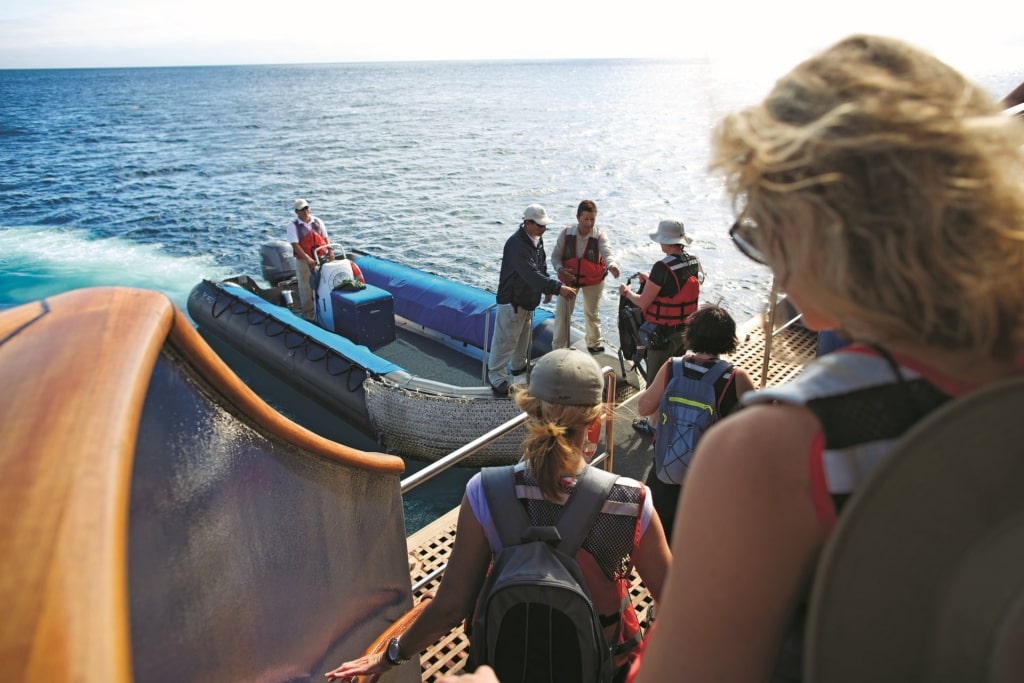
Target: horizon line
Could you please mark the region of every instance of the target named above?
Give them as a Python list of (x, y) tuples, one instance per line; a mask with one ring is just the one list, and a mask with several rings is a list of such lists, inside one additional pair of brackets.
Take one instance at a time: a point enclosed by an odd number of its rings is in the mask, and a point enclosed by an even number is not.
[(484, 64), (511, 63), (601, 62), (619, 61), (624, 62), (665, 62), (698, 63), (713, 61), (706, 55), (702, 56), (672, 57), (636, 56), (594, 57), (536, 57), (472, 58), (374, 59), (335, 61), (226, 62), (222, 63), (174, 64), (77, 65), (73, 66), (8, 66), (0, 65), (0, 71), (57, 70), (134, 69), (161, 68), (258, 67), (285, 66), (341, 66), (350, 65), (476, 63)]

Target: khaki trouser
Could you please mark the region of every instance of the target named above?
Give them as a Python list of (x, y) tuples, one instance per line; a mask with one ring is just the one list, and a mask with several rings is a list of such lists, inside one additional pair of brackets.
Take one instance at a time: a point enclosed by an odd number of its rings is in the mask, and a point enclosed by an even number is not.
[[(604, 280), (596, 284), (578, 288), (578, 295), (582, 295), (585, 324), (585, 340), (587, 347), (593, 347), (599, 345), (601, 338), (599, 308), (604, 289)], [(577, 297), (572, 299), (559, 296), (557, 299), (553, 330), (552, 349), (567, 348), (569, 336), (571, 319)]]
[(296, 270), (302, 317), (308, 320), (312, 320), (314, 316), (314, 300), (312, 291), (310, 285), (310, 265), (303, 259), (296, 259), (297, 270)]

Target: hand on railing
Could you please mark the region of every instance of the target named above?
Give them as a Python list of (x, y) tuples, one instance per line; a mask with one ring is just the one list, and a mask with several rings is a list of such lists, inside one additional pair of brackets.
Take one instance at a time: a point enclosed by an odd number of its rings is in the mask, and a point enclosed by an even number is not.
[[(426, 593), (418, 603), (378, 636), (364, 652), (363, 656), (358, 659), (345, 662), (335, 669), (324, 674), (328, 681), (340, 681), (340, 683), (376, 683), (380, 675), (396, 667), (385, 658), (386, 649), (390, 640), (403, 634), (419, 615), (433, 597), (434, 593)], [(417, 658), (407, 653), (403, 653), (413, 659)]]
[[(316, 263), (320, 265), (331, 260), (342, 260), (347, 258), (343, 245), (339, 243), (333, 242), (315, 247), (312, 255)], [(324, 258), (329, 254), (331, 258)]]

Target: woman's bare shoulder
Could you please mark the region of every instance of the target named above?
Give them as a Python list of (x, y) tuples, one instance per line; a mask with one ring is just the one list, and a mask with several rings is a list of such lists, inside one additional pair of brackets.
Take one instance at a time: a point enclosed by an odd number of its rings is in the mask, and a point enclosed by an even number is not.
[(694, 455), (693, 475), (697, 478), (718, 481), (720, 485), (734, 487), (745, 481), (757, 492), (763, 489), (762, 484), (767, 481), (789, 480), (790, 484), (802, 486), (806, 481), (808, 456), (820, 427), (818, 420), (807, 408), (798, 405), (780, 404), (765, 404), (747, 407), (730, 415), (712, 427), (702, 438)]

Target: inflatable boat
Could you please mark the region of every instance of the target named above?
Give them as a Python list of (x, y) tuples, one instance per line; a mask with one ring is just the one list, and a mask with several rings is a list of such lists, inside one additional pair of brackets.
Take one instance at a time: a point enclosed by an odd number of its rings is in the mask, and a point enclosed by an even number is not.
[[(291, 246), (285, 241), (272, 241), (261, 246), (262, 275), (267, 288), (248, 275), (217, 282), (204, 280), (191, 291), (186, 308), (202, 333), (216, 337), (300, 391), (374, 437), (388, 452), (432, 462), (517, 416), (520, 411), (510, 398), (494, 396), (486, 380), (486, 360), (497, 307), (494, 294), (438, 275), (359, 251), (346, 255), (339, 244), (332, 245), (337, 259), (315, 267), (311, 276), (315, 307), (314, 321), (302, 318)], [(518, 459), (521, 434), (513, 433), (495, 442), (463, 462), (474, 467), (508, 463)], [(554, 313), (538, 308), (533, 318), (531, 356), (535, 358), (550, 350)], [(618, 367), (615, 349), (597, 356), (602, 365)], [(581, 330), (572, 329), (571, 344), (584, 348)]]

